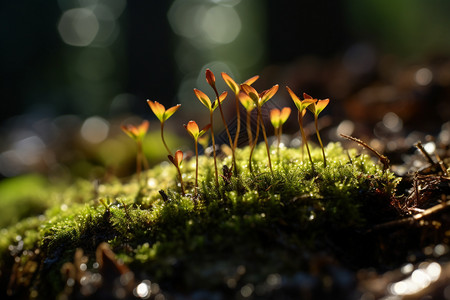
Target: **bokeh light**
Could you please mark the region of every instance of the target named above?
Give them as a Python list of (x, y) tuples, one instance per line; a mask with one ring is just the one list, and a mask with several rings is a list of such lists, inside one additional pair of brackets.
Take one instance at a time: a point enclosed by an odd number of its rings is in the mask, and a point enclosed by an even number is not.
[(207, 37), (210, 42), (220, 44), (226, 44), (231, 42), (235, 40), (241, 30), (241, 22), (239, 17), (235, 10), (231, 7), (216, 6), (210, 8), (206, 11), (202, 21), (202, 28), (205, 32)]
[(60, 34), (62, 39), (66, 44), (74, 46), (87, 46), (91, 44), (98, 32), (99, 28), (99, 23), (97, 18), (94, 13), (90, 10), (85, 8), (76, 8), (65, 11), (62, 16), (58, 25), (58, 30)]
[(415, 80), (417, 83), (418, 84), (422, 86), (426, 86), (426, 85), (430, 84), (433, 78), (433, 75), (430, 69), (426, 68), (422, 68), (418, 70), (417, 71), (415, 74)]
[(106, 120), (102, 118), (97, 116), (93, 116), (85, 120), (82, 126), (80, 131), (81, 135), (86, 141), (90, 143), (97, 144), (103, 141), (107, 138), (109, 130), (109, 125)]

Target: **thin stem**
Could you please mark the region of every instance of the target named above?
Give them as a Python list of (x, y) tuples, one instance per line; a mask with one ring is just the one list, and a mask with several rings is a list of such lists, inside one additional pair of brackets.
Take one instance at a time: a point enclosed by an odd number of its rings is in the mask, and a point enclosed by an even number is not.
[(275, 134), (277, 137), (277, 152), (278, 160), (280, 160), (280, 146), (281, 140), (282, 126), (278, 127), (280, 128), (275, 128)]
[(238, 96), (236, 93), (235, 100), (236, 108), (237, 122), (237, 126), (234, 141), (234, 149), (236, 149), (237, 148), (238, 140), (240, 132), (240, 117), (239, 100)]
[[(143, 149), (142, 141), (140, 141), (138, 145), (139, 151), (141, 154), (141, 163), (142, 161), (143, 170), (148, 170), (149, 168), (149, 164), (147, 158), (145, 156)], [(145, 174), (145, 179), (147, 182), (148, 176), (147, 178), (148, 174)]]
[(315, 124), (317, 137), (322, 150), (323, 157), (324, 161), (324, 167), (326, 167), (326, 160), (323, 144), (319, 133), (318, 124), (318, 118), (316, 114), (315, 119)]
[(195, 147), (196, 163), (195, 181), (195, 189), (194, 187), (195, 193), (195, 197), (197, 197), (198, 193), (198, 143), (196, 138), (195, 143)]
[(180, 181), (181, 190), (183, 197), (185, 194), (184, 185), (183, 183), (181, 171), (179, 166), (177, 166), (177, 169)]
[(251, 173), (253, 173), (252, 166), (252, 156), (258, 140), (260, 128), (259, 130), (260, 117), (258, 113), (257, 115), (256, 128), (257, 126), (255, 137), (252, 142), (252, 145), (249, 158), (249, 168)]
[(268, 159), (270, 170), (273, 176), (272, 163), (271, 165), (270, 151), (268, 142), (265, 129), (264, 123), (262, 119), (261, 109), (262, 108), (258, 107), (258, 113), (260, 117), (260, 123), (262, 130), (263, 135), (266, 147), (267, 155), (268, 155)]
[(137, 148), (136, 165), (136, 169), (138, 180), (139, 181), (140, 181), (140, 177), (142, 161), (142, 145), (141, 141), (137, 141)]
[(250, 123), (251, 112), (249, 111), (247, 111), (246, 116), (246, 123), (247, 133), (249, 141), (249, 146), (251, 147), (253, 142), (252, 139), (252, 133)]
[(305, 135), (302, 123), (302, 118), (300, 110), (298, 113), (298, 120), (302, 137), (303, 141), (303, 145), (304, 143), (306, 146), (307, 151), (312, 168), (312, 169), (315, 174), (315, 170), (314, 165), (311, 156), (309, 148), (306, 137), (306, 135)]
[(232, 139), (226, 122), (225, 119), (222, 108), (220, 98), (219, 100), (219, 95), (216, 88), (214, 88), (214, 91), (216, 95), (217, 99), (217, 100), (219, 103), (219, 108), (222, 120), (226, 130), (229, 141), (229, 144), (231, 148), (232, 152), (232, 156), (234, 171), (234, 173), (237, 177), (237, 168), (235, 156), (235, 151)]
[(217, 188), (219, 186), (218, 177), (218, 172), (216, 158), (216, 153), (215, 142), (213, 126), (213, 112), (211, 109), (210, 114), (210, 120), (211, 128), (210, 126), (211, 133), (211, 137), (213, 149), (214, 164), (215, 172), (215, 184)]
[(161, 135), (162, 141), (165, 147), (169, 154), (169, 155), (173, 156), (173, 155), (166, 143), (164, 137), (163, 132), (164, 126), (164, 122), (161, 122)]
[(144, 170), (148, 170), (149, 168), (149, 164), (147, 158), (146, 159), (144, 152), (143, 154), (143, 150), (141, 150), (142, 152), (142, 157)]

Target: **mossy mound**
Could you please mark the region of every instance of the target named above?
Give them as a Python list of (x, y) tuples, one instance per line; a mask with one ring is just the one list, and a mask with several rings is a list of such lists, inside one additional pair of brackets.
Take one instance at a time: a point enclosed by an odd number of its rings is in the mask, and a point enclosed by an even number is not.
[[(369, 265), (377, 259), (371, 244), (363, 239), (356, 241), (370, 225), (391, 219), (397, 214), (390, 205), (398, 179), (367, 156), (359, 154), (354, 150), (346, 151), (337, 143), (330, 143), (326, 148), (328, 166), (324, 168), (320, 149), (312, 149), (315, 173), (299, 149), (282, 148), (278, 158), (276, 149), (272, 148), (273, 175), (269, 170), (264, 145), (259, 145), (254, 152), (253, 175), (247, 170), (249, 148), (236, 150), (239, 177), (221, 178), (219, 187), (215, 187), (213, 159), (204, 155), (199, 158), (199, 196), (193, 197), (195, 159), (184, 161), (181, 168), (188, 193), (181, 196), (175, 168), (167, 163), (162, 163), (136, 178), (123, 182), (115, 179), (99, 184), (81, 180), (64, 190), (46, 184), (32, 193), (47, 196), (38, 216), (31, 216), (2, 229), (0, 237), (0, 285), (7, 295), (17, 298), (53, 299), (58, 296), (63, 298), (127, 298), (184, 299), (212, 299), (246, 298), (254, 295), (269, 299), (276, 297), (277, 286), (297, 280), (313, 289), (327, 285), (321, 278), (320, 260), (323, 255), (341, 262), (351, 269)], [(231, 165), (231, 157), (222, 154), (219, 165)], [(330, 293), (340, 287), (336, 283), (328, 286)], [(306, 289), (297, 289), (294, 298), (304, 293)], [(362, 258), (361, 249), (371, 249)], [(20, 205), (26, 205), (27, 196), (22, 198)]]

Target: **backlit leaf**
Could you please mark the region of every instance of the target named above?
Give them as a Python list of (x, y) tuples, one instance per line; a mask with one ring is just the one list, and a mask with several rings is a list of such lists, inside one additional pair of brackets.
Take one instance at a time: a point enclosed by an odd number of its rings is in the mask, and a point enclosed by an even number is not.
[(254, 102), (245, 92), (241, 91), (238, 96), (241, 103), (248, 112), (252, 111), (255, 107), (255, 103)]
[[(227, 96), (227, 92), (225, 90), (219, 97), (220, 103), (221, 103), (225, 100)], [(213, 111), (218, 107), (219, 103), (216, 98), (216, 102), (215, 100), (212, 108)]]
[(184, 125), (185, 128), (188, 132), (194, 139), (196, 142), (199, 135), (199, 128), (196, 122), (194, 121), (189, 121), (187, 125)]
[(302, 117), (305, 113), (302, 111), (304, 110), (310, 105), (316, 101), (310, 97), (312, 96), (310, 96), (304, 93), (305, 100), (300, 100), (297, 96), (290, 88), (286, 86), (286, 88), (290, 95), (293, 101), (297, 108), (302, 114)]
[(271, 88), (262, 92), (260, 96), (260, 104), (261, 106), (269, 100), (275, 95), (279, 88), (278, 83)]
[(252, 87), (246, 84), (242, 84), (241, 87), (242, 90), (254, 101), (256, 105), (259, 105), (259, 96), (256, 90)]
[(236, 95), (238, 95), (239, 91), (240, 91), (240, 87), (236, 83), (229, 75), (224, 72), (222, 72), (221, 75), (225, 82)]
[(181, 163), (183, 158), (183, 152), (181, 150), (177, 150), (175, 153), (174, 160), (177, 164), (178, 167)]
[(259, 78), (259, 75), (256, 75), (246, 80), (243, 84), (246, 84), (250, 86), (251, 85)]
[(171, 117), (180, 107), (182, 105), (178, 104), (166, 110), (164, 114), (164, 121)]
[(282, 125), (286, 122), (289, 117), (291, 112), (291, 108), (287, 107), (285, 107), (281, 110), (280, 115), (280, 125)]
[(274, 128), (276, 128), (280, 127), (280, 110), (276, 108), (270, 110), (270, 120)]
[(160, 122), (164, 122), (164, 117), (165, 107), (161, 104), (156, 101), (147, 100), (147, 102), (153, 112), (157, 117), (160, 121)]
[(211, 101), (209, 97), (206, 94), (199, 90), (194, 88), (194, 92), (197, 97), (201, 102), (204, 106), (206, 106), (211, 112), (212, 107), (211, 106)]
[(200, 131), (198, 137), (200, 137), (206, 132), (210, 129), (211, 125), (212, 124), (208, 124), (201, 130)]

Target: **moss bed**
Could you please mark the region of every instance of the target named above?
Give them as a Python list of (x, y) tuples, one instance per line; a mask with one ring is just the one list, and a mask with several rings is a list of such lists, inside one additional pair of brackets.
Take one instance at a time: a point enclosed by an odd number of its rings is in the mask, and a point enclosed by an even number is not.
[[(0, 187), (2, 191), (12, 190), (11, 195), (4, 194), (1, 209), (5, 212), (0, 237), (0, 280), (2, 296), (17, 299), (248, 299), (350, 298), (360, 297), (362, 292), (358, 289), (357, 270), (374, 267), (379, 272), (399, 267), (406, 262), (414, 250), (424, 246), (417, 241), (420, 235), (395, 236), (395, 224), (375, 230), (376, 226), (397, 220), (401, 217), (398, 203), (400, 195), (396, 192), (400, 179), (372, 158), (353, 149), (344, 150), (339, 143), (331, 143), (325, 148), (328, 166), (324, 169), (321, 148), (311, 148), (316, 173), (298, 149), (282, 148), (278, 158), (276, 149), (272, 147), (273, 175), (269, 172), (264, 144), (257, 145), (254, 156), (254, 175), (247, 170), (249, 148), (236, 149), (239, 176), (222, 177), (218, 189), (214, 184), (213, 159), (206, 156), (199, 156), (199, 197), (193, 198), (195, 158), (184, 161), (181, 169), (188, 194), (181, 196), (175, 166), (162, 163), (142, 174), (125, 180), (111, 178), (103, 182), (82, 180), (68, 185), (33, 175), (5, 180)], [(416, 248), (392, 250), (388, 245), (403, 242)], [(219, 166), (232, 164), (225, 148), (221, 155)], [(436, 238), (424, 243), (434, 243), (442, 237), (437, 229)]]

